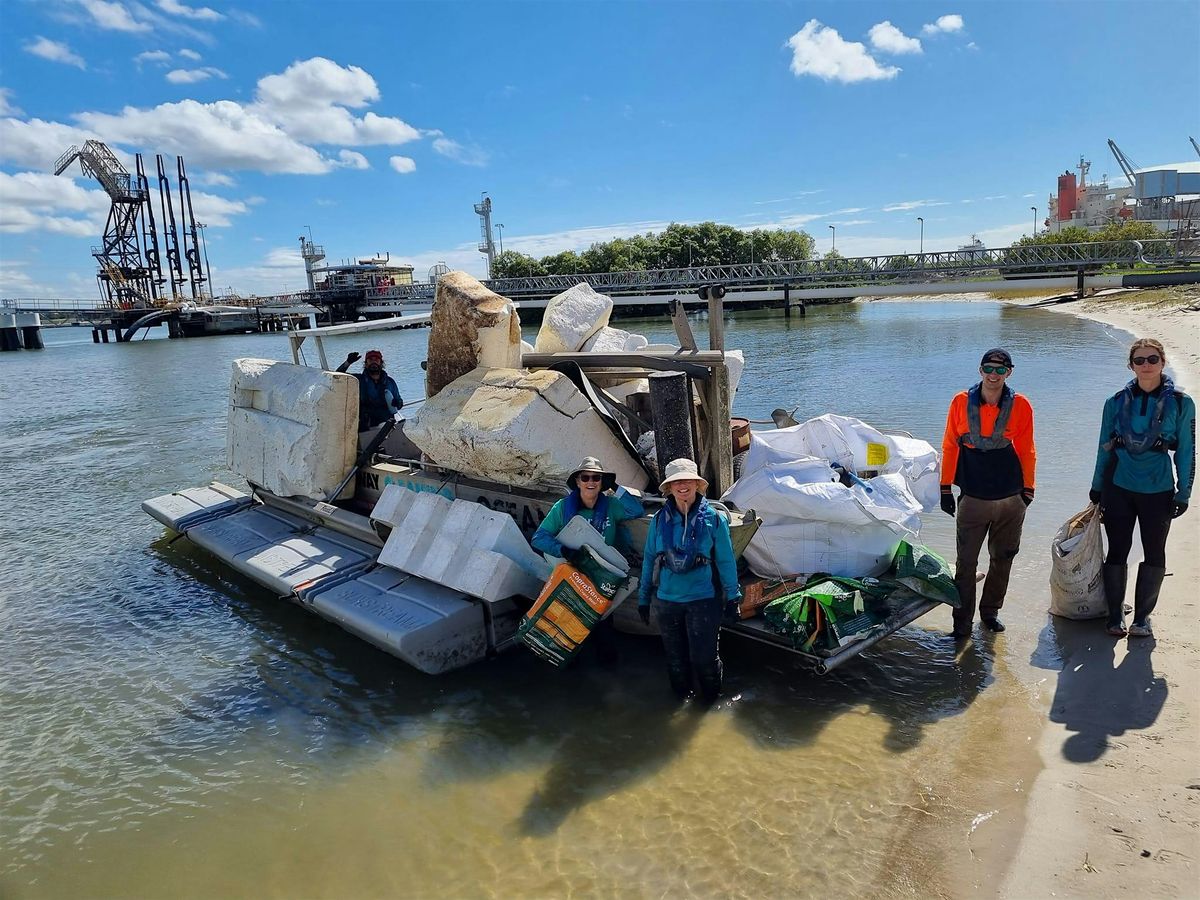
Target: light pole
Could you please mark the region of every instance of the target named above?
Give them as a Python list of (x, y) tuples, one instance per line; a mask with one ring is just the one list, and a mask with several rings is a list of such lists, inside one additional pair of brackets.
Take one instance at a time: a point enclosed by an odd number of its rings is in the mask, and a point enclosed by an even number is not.
[(920, 224), (920, 248), (919, 253), (923, 260), (923, 227), (924, 221), (923, 217), (918, 216), (917, 219)]
[(690, 239), (686, 241), (689, 251), (689, 268), (693, 267), (693, 252), (694, 244)]
[(831, 231), (831, 252), (836, 252), (836, 225), (830, 225), (828, 226)]
[(752, 231), (749, 236), (750, 240), (750, 264), (753, 265), (754, 263), (754, 234)]
[(1030, 208), (1033, 214), (1033, 230), (1031, 236), (1036, 237), (1037, 223), (1037, 206), (1031, 206)]
[(207, 275), (207, 279), (209, 287), (210, 297), (213, 297), (213, 285), (209, 260), (207, 255), (206, 236), (207, 224), (196, 223), (196, 227), (200, 230), (201, 241), (202, 245)]
[(498, 223), (494, 226), (497, 231), (499, 236), (500, 252), (502, 256), (504, 252), (503, 247), (503, 243), (502, 234), (504, 226), (502, 223)]

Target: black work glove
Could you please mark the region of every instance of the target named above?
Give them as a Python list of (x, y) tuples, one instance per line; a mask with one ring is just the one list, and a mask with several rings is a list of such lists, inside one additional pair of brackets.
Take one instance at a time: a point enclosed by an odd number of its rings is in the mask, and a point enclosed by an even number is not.
[(1021, 494), (1021, 498), (1027, 508), (1034, 500), (1034, 488), (1024, 488)]
[(347, 354), (346, 362), (351, 363), (355, 362), (361, 358), (361, 354), (353, 351)]
[(638, 613), (644, 625), (650, 626), (650, 607), (647, 603), (646, 605), (639, 605), (638, 609)]
[(955, 516), (956, 508), (955, 499), (950, 487), (944, 485), (941, 490), (940, 504), (941, 510), (951, 516)]
[(723, 620), (726, 625), (734, 624), (741, 620), (741, 614), (740, 599), (733, 599), (725, 601)]
[(1101, 504), (1102, 494), (1100, 490), (1091, 489), (1088, 494), (1090, 502), (1097, 505)]
[(1183, 515), (1183, 513), (1188, 509), (1188, 504), (1176, 502), (1174, 506), (1172, 518), (1177, 518)]

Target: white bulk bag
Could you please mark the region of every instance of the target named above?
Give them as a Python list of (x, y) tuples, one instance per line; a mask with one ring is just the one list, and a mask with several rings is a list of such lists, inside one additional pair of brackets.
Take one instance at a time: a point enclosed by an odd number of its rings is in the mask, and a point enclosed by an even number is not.
[(1050, 613), (1069, 619), (1091, 619), (1107, 615), (1107, 609), (1102, 580), (1102, 571), (1104, 552), (1099, 510), (1097, 504), (1091, 504), (1086, 508), (1073, 516), (1059, 528), (1051, 543), (1051, 566), (1050, 582), (1051, 594)]

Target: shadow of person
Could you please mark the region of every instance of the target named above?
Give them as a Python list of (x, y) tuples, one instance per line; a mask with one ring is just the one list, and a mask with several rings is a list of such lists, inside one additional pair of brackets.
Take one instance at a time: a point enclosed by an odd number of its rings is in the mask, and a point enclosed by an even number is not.
[[(1053, 633), (1061, 666), (1049, 720), (1063, 725), (1070, 734), (1062, 745), (1062, 756), (1073, 763), (1095, 762), (1118, 743), (1113, 740), (1128, 731), (1148, 728), (1155, 722), (1166, 701), (1168, 689), (1165, 679), (1154, 675), (1152, 658), (1155, 642), (1152, 638), (1121, 641), (1105, 635), (1102, 622), (1056, 619), (1052, 617), (1045, 630)], [(1045, 668), (1052, 661), (1041, 641), (1032, 662)], [(1124, 657), (1114, 666), (1117, 655), (1122, 652)]]
[[(679, 753), (696, 732), (708, 709), (695, 701), (682, 705), (665, 699), (665, 691), (634, 710), (629, 709), (629, 699), (621, 691), (606, 698), (602, 705), (620, 705), (625, 708), (622, 718), (614, 721), (603, 714), (597, 719), (576, 719), (555, 750), (549, 768), (529, 799), (517, 822), (518, 831), (525, 836), (545, 836), (557, 830), (573, 811), (595, 800), (601, 799), (658, 771)], [(596, 721), (611, 721), (609, 726), (597, 727)]]

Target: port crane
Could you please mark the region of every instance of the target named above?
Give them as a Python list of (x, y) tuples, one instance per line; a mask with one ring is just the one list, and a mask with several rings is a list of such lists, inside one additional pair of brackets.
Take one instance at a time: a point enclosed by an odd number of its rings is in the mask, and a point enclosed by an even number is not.
[(1130, 186), (1135, 186), (1134, 169), (1134, 164), (1129, 160), (1112, 139), (1107, 140), (1108, 145), (1123, 173), (1129, 182)]

